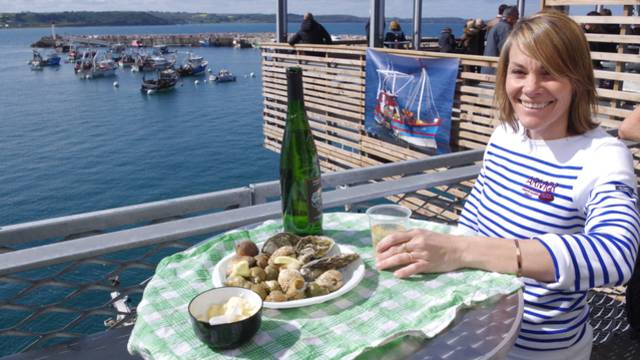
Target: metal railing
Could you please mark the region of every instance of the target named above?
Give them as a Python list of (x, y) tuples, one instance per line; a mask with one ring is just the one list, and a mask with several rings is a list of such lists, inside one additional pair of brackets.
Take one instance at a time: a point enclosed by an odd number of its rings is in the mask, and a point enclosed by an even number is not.
[[(222, 191), (7, 226), (0, 227), (0, 246), (7, 252), (0, 254), (0, 347), (0, 356), (52, 345), (102, 330), (104, 326), (117, 327), (130, 324), (135, 316), (135, 307), (158, 261), (174, 252), (182, 250), (217, 232), (280, 217), (280, 192), (278, 180)], [(479, 170), (478, 162), (483, 155), (480, 149), (327, 174), (322, 175), (324, 208), (332, 209), (431, 188), (438, 193), (446, 192), (450, 187), (475, 178)], [(464, 198), (455, 198), (449, 204), (461, 208)], [(52, 329), (47, 323), (61, 324)]]

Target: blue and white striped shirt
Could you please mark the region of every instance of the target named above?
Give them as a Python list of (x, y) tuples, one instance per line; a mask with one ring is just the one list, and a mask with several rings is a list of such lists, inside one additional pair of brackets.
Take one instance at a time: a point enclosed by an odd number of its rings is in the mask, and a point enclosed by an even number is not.
[(637, 208), (636, 180), (631, 155), (625, 145), (598, 127), (581, 135), (550, 141), (532, 140), (503, 126), (497, 126), (486, 149), (482, 169), (461, 215), (460, 225), (488, 237), (511, 239), (537, 239), (544, 245), (553, 259), (556, 281), (552, 283), (544, 283), (524, 277), (525, 288), (524, 293), (525, 308), (522, 326), (515, 346), (522, 349), (544, 351), (567, 349), (584, 337), (589, 314), (586, 298), (587, 290), (594, 287), (622, 285), (630, 278), (637, 254), (640, 237), (640, 218)]

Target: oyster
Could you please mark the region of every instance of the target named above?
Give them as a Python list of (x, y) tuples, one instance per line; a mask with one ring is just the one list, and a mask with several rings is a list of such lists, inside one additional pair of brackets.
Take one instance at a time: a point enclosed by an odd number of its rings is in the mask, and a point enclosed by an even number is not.
[(349, 254), (345, 254), (313, 260), (307, 263), (301, 267), (300, 272), (307, 281), (312, 281), (319, 277), (323, 273), (328, 270), (335, 269), (339, 269), (346, 266), (360, 257), (355, 253), (351, 253)]
[(266, 240), (261, 249), (262, 253), (266, 254), (270, 256), (278, 249), (284, 246), (288, 246), (295, 247), (300, 239), (300, 237), (294, 234), (286, 232), (282, 232), (275, 235)]
[(331, 250), (335, 243), (335, 242), (332, 238), (324, 236), (305, 236), (299, 240), (295, 247), (295, 251), (297, 255), (297, 259), (304, 263), (306, 263), (312, 260), (320, 258), (326, 255)]
[(321, 287), (326, 289), (330, 292), (333, 292), (343, 286), (343, 278), (341, 273), (335, 269), (331, 269), (324, 272), (319, 276), (317, 278), (314, 282)]

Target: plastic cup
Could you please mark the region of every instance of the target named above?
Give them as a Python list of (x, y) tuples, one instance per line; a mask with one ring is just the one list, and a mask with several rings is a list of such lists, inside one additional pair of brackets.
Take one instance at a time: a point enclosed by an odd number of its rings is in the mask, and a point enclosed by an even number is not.
[(388, 204), (374, 206), (368, 209), (366, 213), (369, 219), (372, 243), (374, 250), (374, 254), (377, 245), (382, 239), (393, 232), (406, 230), (408, 225), (408, 221), (411, 215), (411, 210), (401, 205)]

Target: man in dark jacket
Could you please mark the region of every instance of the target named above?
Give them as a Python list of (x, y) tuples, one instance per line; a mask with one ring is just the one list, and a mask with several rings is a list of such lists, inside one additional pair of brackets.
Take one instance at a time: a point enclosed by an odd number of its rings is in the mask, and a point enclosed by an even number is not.
[(452, 28), (446, 27), (441, 31), (438, 41), (440, 52), (453, 53), (456, 47), (456, 43), (455, 38), (452, 32)]
[(300, 30), (290, 38), (288, 42), (291, 46), (297, 43), (318, 44), (332, 44), (331, 36), (321, 24), (314, 20), (312, 13), (306, 13), (300, 27)]

